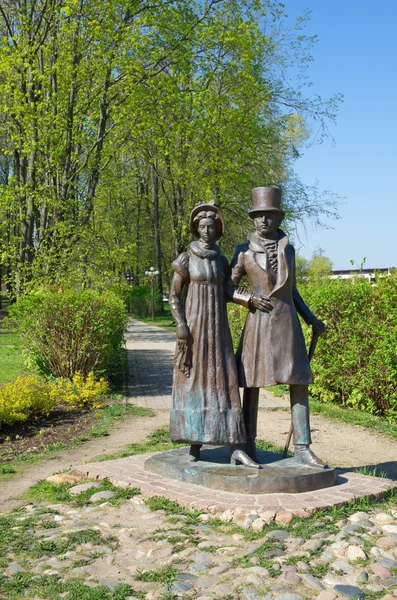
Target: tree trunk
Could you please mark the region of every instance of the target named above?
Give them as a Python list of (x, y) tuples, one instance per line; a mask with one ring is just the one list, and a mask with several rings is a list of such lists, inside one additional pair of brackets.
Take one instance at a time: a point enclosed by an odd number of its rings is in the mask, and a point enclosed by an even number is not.
[[(160, 234), (159, 211), (159, 180), (156, 165), (152, 164), (151, 166), (152, 186), (153, 209), (155, 241), (156, 263), (156, 268), (159, 272), (157, 285), (159, 293), (163, 296), (162, 267), (161, 239)], [(160, 312), (163, 313), (163, 305), (161, 304)]]

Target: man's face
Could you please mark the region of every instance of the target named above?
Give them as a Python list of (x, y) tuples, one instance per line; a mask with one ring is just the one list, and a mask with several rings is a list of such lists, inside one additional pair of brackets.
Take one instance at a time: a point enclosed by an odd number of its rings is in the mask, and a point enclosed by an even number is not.
[(274, 232), (278, 227), (282, 220), (279, 213), (271, 211), (265, 211), (261, 212), (258, 212), (254, 218), (255, 228), (260, 234), (264, 236), (268, 236)]

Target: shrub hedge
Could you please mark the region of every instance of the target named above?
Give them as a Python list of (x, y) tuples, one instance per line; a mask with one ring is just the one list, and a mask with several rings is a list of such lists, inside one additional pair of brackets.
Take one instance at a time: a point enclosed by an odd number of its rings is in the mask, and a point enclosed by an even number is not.
[(17, 324), (25, 352), (43, 374), (72, 379), (75, 374), (79, 373), (86, 378), (91, 371), (105, 373), (123, 345), (123, 336), (126, 324), (126, 314), (123, 301), (112, 292), (100, 292), (92, 290), (78, 291), (74, 289), (58, 288), (47, 288), (19, 299), (9, 310), (10, 316)]
[[(311, 387), (311, 394), (320, 400), (335, 402), (363, 410), (369, 413), (397, 418), (397, 273), (393, 272), (390, 277), (377, 276), (374, 284), (359, 276), (346, 280), (334, 280), (326, 279), (316, 285), (308, 284), (300, 287), (301, 294), (314, 313), (327, 324), (327, 332), (318, 342), (312, 365), (314, 383)], [(310, 328), (304, 327), (308, 343), (311, 335)]]

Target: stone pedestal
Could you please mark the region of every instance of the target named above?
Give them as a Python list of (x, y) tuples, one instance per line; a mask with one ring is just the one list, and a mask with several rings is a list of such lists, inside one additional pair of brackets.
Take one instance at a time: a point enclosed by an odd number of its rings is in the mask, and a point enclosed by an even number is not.
[(213, 489), (242, 494), (297, 493), (312, 491), (333, 486), (336, 481), (335, 468), (321, 469), (301, 465), (293, 458), (283, 459), (281, 454), (262, 451), (257, 451), (258, 462), (262, 465), (262, 469), (258, 470), (240, 466), (232, 466), (229, 462), (229, 448), (205, 446), (201, 452), (201, 460), (197, 462), (189, 462), (189, 448), (185, 447), (153, 455), (145, 461), (144, 466), (145, 470), (172, 479)]

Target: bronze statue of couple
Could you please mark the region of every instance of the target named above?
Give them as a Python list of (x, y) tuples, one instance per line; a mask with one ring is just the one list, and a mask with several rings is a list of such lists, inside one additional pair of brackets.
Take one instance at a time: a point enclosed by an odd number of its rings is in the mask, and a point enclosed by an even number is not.
[[(177, 344), (174, 366), (171, 420), (171, 439), (175, 442), (190, 444), (189, 460), (198, 461), (202, 444), (230, 445), (231, 463), (258, 469), (256, 445), (259, 387), (289, 383), (295, 458), (300, 463), (321, 468), (326, 466), (311, 450), (308, 390), (312, 375), (298, 314), (320, 335), (325, 329), (324, 324), (314, 316), (299, 294), (295, 280), (295, 252), (286, 235), (279, 227), (285, 215), (281, 207), (281, 190), (276, 187), (259, 187), (252, 190), (253, 206), (249, 212), (255, 227), (248, 235), (248, 241), (238, 246), (230, 266), (217, 244), (224, 232), (224, 220), (220, 209), (215, 203), (205, 203), (195, 206), (190, 217), (190, 232), (199, 239), (191, 243), (188, 251), (181, 254), (172, 265), (174, 272), (169, 299), (171, 310), (177, 326)], [(228, 300), (247, 307), (247, 319), (235, 357), (225, 308)], [(251, 289), (238, 287), (243, 275), (248, 277)], [(240, 400), (239, 387), (244, 388), (243, 407)]]

